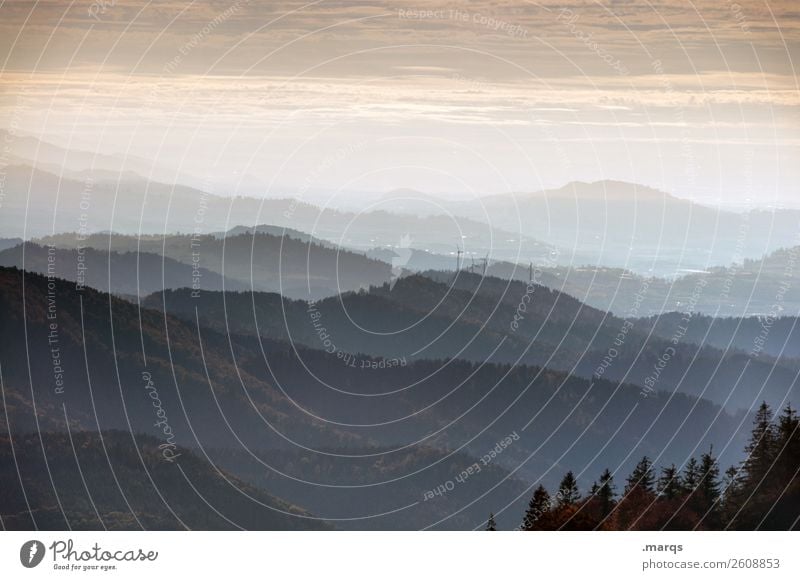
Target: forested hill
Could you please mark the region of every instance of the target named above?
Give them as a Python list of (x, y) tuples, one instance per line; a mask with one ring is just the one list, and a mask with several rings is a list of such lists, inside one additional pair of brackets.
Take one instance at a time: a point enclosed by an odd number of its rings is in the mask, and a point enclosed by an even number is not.
[[(519, 476), (552, 479), (554, 465), (587, 465), (601, 450), (608, 461), (628, 465), (631, 446), (669, 461), (681, 462), (696, 445), (741, 440), (740, 418), (708, 402), (684, 395), (654, 392), (644, 398), (641, 388), (602, 380), (590, 381), (549, 369), (453, 359), (406, 361), (404, 365), (353, 353), (330, 353), (275, 340), (218, 332), (191, 321), (184, 321), (90, 290), (77, 295), (73, 284), (29, 274), (3, 268), (0, 272), (0, 305), (4, 322), (2, 362), (6, 399), (14, 432), (64, 428), (64, 407), (71, 422), (90, 430), (118, 428), (162, 436), (155, 423), (149, 391), (155, 388), (178, 443), (189, 447), (204, 446), (236, 448), (243, 444), (255, 449), (289, 449), (298, 444), (313, 449), (424, 445), (440, 449), (458, 449), (479, 457), (513, 431), (521, 437), (498, 464), (518, 468)], [(48, 311), (54, 303), (64, 392), (56, 391)], [(27, 335), (27, 345), (12, 338)], [(34, 421), (32, 397), (38, 412)], [(738, 454), (742, 444), (730, 447)]]
[(175, 448), (170, 460), (165, 460), (162, 441), (152, 437), (117, 431), (92, 432), (77, 431), (56, 433), (0, 435), (0, 487), (3, 491), (0, 506), (4, 528), (10, 530), (173, 530), (194, 529), (217, 530), (318, 530), (331, 528), (323, 520), (217, 468), (185, 448)]
[(144, 303), (190, 321), (198, 317), (203, 325), (220, 330), (295, 342), (312, 348), (373, 355), (387, 358), (422, 359), (459, 358), (472, 361), (534, 365), (564, 371), (589, 379), (597, 377), (636, 384), (647, 390), (676, 391), (708, 399), (732, 409), (753, 409), (763, 398), (776, 405), (794, 392), (798, 361), (791, 357), (776, 359), (762, 353), (752, 357), (738, 349), (728, 351), (683, 340), (676, 334), (665, 336), (649, 333), (647, 325), (636, 320), (624, 320), (587, 306), (565, 294), (540, 286), (461, 272), (444, 283), (421, 275), (404, 276), (394, 282), (310, 303), (285, 299), (276, 294), (250, 293), (206, 293), (193, 300), (188, 290), (170, 291), (149, 296)]

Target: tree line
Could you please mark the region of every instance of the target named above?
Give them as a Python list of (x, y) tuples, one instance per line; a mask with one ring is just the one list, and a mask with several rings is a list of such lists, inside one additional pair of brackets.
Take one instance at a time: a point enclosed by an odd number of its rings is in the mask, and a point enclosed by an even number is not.
[[(796, 410), (788, 404), (776, 419), (765, 401), (756, 413), (744, 460), (738, 465), (729, 467), (723, 474), (711, 448), (697, 458), (691, 457), (680, 469), (674, 464), (657, 469), (648, 457), (643, 457), (625, 480), (621, 492), (617, 490), (614, 474), (606, 468), (585, 496), (581, 495), (576, 478), (572, 471), (567, 472), (553, 495), (542, 485), (535, 488), (519, 528), (524, 531), (553, 530), (788, 530), (800, 528), (800, 424)], [(492, 531), (497, 529), (493, 513), (485, 529)]]

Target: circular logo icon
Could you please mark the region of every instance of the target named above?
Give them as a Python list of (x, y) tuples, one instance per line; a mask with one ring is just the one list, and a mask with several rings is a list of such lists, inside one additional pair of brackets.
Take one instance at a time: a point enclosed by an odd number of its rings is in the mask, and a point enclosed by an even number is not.
[(33, 568), (40, 564), (45, 555), (45, 547), (43, 543), (37, 540), (30, 540), (23, 544), (20, 550), (20, 560), (23, 566), (27, 568)]

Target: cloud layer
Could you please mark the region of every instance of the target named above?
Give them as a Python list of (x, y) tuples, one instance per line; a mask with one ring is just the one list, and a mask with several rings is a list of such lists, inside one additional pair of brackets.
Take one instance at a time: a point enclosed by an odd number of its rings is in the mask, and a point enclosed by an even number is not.
[[(217, 162), (225, 171), (242, 170), (290, 187), (320, 158), (346, 144), (370, 139), (396, 143), (382, 152), (387, 158), (352, 159), (332, 188), (354, 181), (362, 190), (394, 185), (454, 191), (464, 182), (477, 190), (530, 189), (576, 178), (632, 178), (700, 199), (744, 197), (740, 178), (733, 177), (745, 158), (754, 159), (763, 197), (773, 202), (794, 194), (798, 175), (791, 160), (798, 152), (798, 87), (793, 61), (800, 39), (800, 18), (791, 2), (419, 2), (164, 2), (154, 3), (101, 0), (94, 2), (5, 2), (0, 9), (0, 47), (6, 58), (0, 78), (0, 109), (8, 127), (97, 148), (108, 147), (110, 136), (118, 149), (145, 154), (158, 150), (170, 162), (190, 158), (202, 168)], [(371, 171), (421, 164), (401, 177), (367, 177)], [(459, 148), (485, 159), (485, 167), (460, 166)], [(571, 163), (554, 163), (554, 142), (560, 143)], [(442, 181), (430, 177), (435, 172), (451, 175)]]

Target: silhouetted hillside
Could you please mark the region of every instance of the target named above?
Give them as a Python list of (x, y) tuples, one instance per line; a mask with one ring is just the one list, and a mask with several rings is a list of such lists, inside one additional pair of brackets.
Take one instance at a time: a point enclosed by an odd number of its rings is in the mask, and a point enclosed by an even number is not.
[[(421, 528), (463, 530), (473, 529), (482, 525), (487, 510), (510, 497), (522, 496), (527, 485), (496, 462), (483, 462), (481, 458), (458, 452), (451, 453), (420, 445), (397, 450), (374, 448), (347, 449), (348, 458), (343, 456), (343, 450), (331, 449), (329, 454), (310, 454), (301, 450), (257, 451), (255, 459), (250, 452), (225, 450), (210, 453), (220, 465), (251, 483), (267, 489), (328, 519), (339, 529), (373, 530), (390, 529), (412, 530)], [(511, 502), (521, 510), (524, 501)]]
[[(220, 333), (190, 321), (185, 322), (91, 290), (76, 295), (73, 284), (27, 274), (23, 299), (23, 273), (7, 269), (0, 270), (1, 359), (5, 390), (16, 402), (9, 416), (11, 433), (36, 432), (31, 396), (35, 397), (40, 421), (46, 416), (51, 429), (64, 429), (64, 407), (75, 429), (121, 429), (166, 438), (156, 421), (151, 392), (156, 391), (176, 443), (192, 448), (276, 450), (309, 449), (304, 460), (316, 465), (335, 448), (344, 463), (336, 468), (357, 484), (365, 476), (347, 463), (350, 456), (378, 446), (382, 455), (394, 449), (422, 446), (462, 452), (479, 459), (514, 432), (519, 438), (491, 463), (514, 470), (518, 479), (551, 481), (555, 470), (594, 463), (600, 453), (606, 462), (629, 467), (631, 448), (671, 461), (681, 461), (697, 445), (739, 440), (741, 417), (731, 415), (706, 401), (655, 392), (644, 398), (640, 388), (603, 381), (590, 382), (561, 372), (532, 367), (450, 360), (397, 363), (368, 357), (348, 358), (268, 339)], [(56, 389), (48, 311), (55, 304), (62, 393)], [(398, 481), (403, 495), (429, 484), (410, 475)], [(409, 525), (390, 518), (385, 521), (386, 527)], [(11, 338), (27, 335), (27, 346)], [(418, 520), (417, 528), (433, 522)], [(198, 302), (197, 314), (206, 308)]]
[(660, 316), (637, 321), (645, 329), (665, 338), (673, 335), (680, 330), (686, 334), (682, 340), (697, 344), (707, 344), (719, 349), (737, 350), (744, 353), (763, 352), (775, 357), (790, 358), (800, 358), (800, 328), (797, 317), (793, 316), (772, 317), (724, 318), (698, 315), (691, 317), (687, 325), (680, 313), (667, 313)]
[(190, 320), (199, 315), (203, 324), (221, 330), (285, 340), (337, 353), (364, 353), (389, 359), (460, 358), (477, 362), (520, 363), (556, 369), (588, 378), (600, 378), (637, 384), (646, 392), (657, 390), (682, 392), (709, 399), (732, 408), (750, 408), (761, 398), (778, 402), (793, 391), (798, 362), (790, 358), (772, 359), (765, 355), (752, 357), (740, 352), (727, 353), (709, 346), (700, 347), (668, 337), (650, 336), (647, 329), (586, 306), (570, 296), (539, 286), (461, 272), (456, 280), (452, 273), (444, 284), (423, 276), (407, 276), (366, 292), (350, 293), (309, 304), (258, 293), (207, 293), (197, 302), (189, 301), (184, 290), (146, 298), (145, 304), (168, 312)]
[(70, 433), (14, 434), (13, 441), (6, 435), (0, 435), (0, 511), (5, 529), (14, 530), (173, 530), (194, 529), (217, 530), (295, 530), (328, 528), (324, 521), (218, 469), (185, 448), (175, 448), (172, 460), (165, 460), (159, 439), (117, 431), (91, 432), (77, 431)]
[(27, 243), (24, 248), (20, 245), (0, 252), (0, 266), (23, 268), (28, 271), (57, 277), (78, 283), (83, 286), (119, 295), (143, 296), (167, 288), (193, 288), (205, 290), (241, 290), (247, 287), (244, 283), (234, 280), (223, 281), (222, 276), (205, 268), (199, 268), (148, 252), (111, 252), (89, 248), (69, 250)]
[[(620, 316), (630, 316), (633, 309), (638, 310), (633, 316), (647, 316), (689, 309), (716, 317), (796, 315), (800, 312), (800, 271), (796, 266), (800, 253), (800, 247), (779, 250), (761, 257), (718, 267), (700, 267), (704, 271), (687, 273), (671, 278), (643, 277), (627, 269), (589, 266), (577, 266), (573, 267), (546, 265), (536, 268), (536, 281), (548, 287), (565, 292), (598, 309), (612, 312)], [(489, 266), (489, 274), (504, 278), (528, 281), (529, 267), (500, 262)], [(783, 309), (776, 312), (777, 305)]]
[[(213, 272), (234, 282), (233, 287), (227, 289), (253, 288), (257, 290), (279, 292), (289, 297), (316, 298), (334, 295), (340, 292), (382, 283), (390, 279), (391, 269), (389, 265), (354, 252), (335, 249), (328, 244), (304, 241), (291, 235), (285, 236), (259, 232), (255, 234), (244, 233), (228, 237), (213, 235), (124, 236), (120, 235), (95, 234), (80, 243), (87, 247), (100, 248), (121, 253), (127, 252), (146, 253), (165, 257), (190, 267), (191, 273), (197, 268)], [(40, 242), (62, 248), (75, 248), (78, 243), (74, 234), (44, 237)], [(181, 286), (191, 287), (194, 279), (189, 275)], [(180, 268), (174, 275), (180, 277)]]

